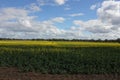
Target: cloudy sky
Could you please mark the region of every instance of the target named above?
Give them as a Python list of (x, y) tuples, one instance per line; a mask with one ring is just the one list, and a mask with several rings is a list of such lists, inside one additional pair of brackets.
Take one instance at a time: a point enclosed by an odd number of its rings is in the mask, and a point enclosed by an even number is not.
[(38, 38), (42, 38), (46, 39), (51, 38), (55, 38), (74, 39), (113, 39), (120, 38), (120, 1), (118, 0), (0, 0), (0, 38), (20, 38), (24, 39)]

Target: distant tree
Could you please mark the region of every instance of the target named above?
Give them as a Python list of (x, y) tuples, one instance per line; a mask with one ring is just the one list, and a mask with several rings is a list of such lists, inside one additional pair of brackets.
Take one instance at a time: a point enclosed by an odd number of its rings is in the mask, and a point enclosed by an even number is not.
[(120, 39), (119, 37), (116, 41), (119, 43), (120, 43)]
[(106, 39), (105, 38), (104, 42), (108, 42), (110, 40)]

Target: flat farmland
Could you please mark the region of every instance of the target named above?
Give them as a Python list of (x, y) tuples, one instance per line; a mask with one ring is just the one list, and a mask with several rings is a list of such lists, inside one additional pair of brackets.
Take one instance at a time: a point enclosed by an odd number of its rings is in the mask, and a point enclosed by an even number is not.
[(118, 43), (106, 42), (108, 43), (102, 42), (89, 42), (61, 41), (25, 41), (11, 40), (7, 40), (5, 41), (0, 41), (0, 67), (3, 68), (5, 67), (10, 68), (16, 68), (18, 69), (20, 73), (26, 73), (31, 72), (43, 74), (58, 75), (81, 75), (79, 74), (86, 75), (94, 75), (92, 74), (99, 75), (107, 75), (105, 74), (112, 75), (119, 75), (120, 73), (120, 44)]

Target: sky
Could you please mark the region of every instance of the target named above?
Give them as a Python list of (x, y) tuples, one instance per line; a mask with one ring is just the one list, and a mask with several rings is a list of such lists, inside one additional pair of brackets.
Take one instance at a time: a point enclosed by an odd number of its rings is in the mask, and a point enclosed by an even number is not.
[(59, 39), (115, 39), (120, 38), (120, 0), (0, 0), (0, 38), (9, 38), (28, 39), (34, 39), (38, 38), (43, 39), (50, 39), (54, 38)]

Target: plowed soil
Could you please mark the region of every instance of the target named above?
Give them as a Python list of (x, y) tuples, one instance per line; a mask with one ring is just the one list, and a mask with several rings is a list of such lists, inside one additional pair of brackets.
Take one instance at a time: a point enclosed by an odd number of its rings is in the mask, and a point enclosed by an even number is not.
[(0, 80), (120, 80), (120, 75), (107, 75), (109, 74), (103, 75), (95, 75), (97, 74), (87, 75), (80, 74), (78, 75), (61, 75), (55, 74), (57, 75), (47, 74), (43, 74), (31, 72), (25, 73), (20, 72), (18, 69), (14, 68), (0, 67)]

